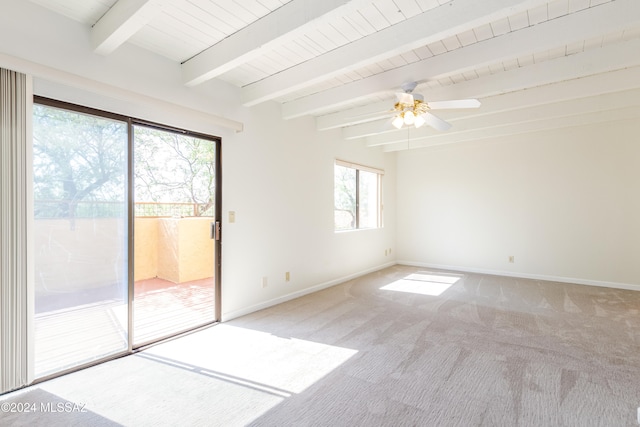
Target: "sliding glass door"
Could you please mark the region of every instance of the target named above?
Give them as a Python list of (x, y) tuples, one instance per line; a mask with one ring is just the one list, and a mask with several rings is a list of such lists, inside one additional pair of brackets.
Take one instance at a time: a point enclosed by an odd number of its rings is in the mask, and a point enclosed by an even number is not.
[(220, 312), (220, 227), (216, 219), (220, 217), (220, 140), (43, 98), (37, 98), (34, 106), (33, 125), (33, 174), (34, 216), (33, 227), (35, 283), (34, 315), (35, 337), (35, 377), (43, 378), (130, 352), (136, 347), (216, 321)]
[(127, 179), (128, 125), (125, 121), (91, 115), (43, 104), (35, 104), (33, 117), (34, 237), (35, 297), (35, 376), (42, 377), (128, 350), (127, 325), (128, 301), (128, 250)]

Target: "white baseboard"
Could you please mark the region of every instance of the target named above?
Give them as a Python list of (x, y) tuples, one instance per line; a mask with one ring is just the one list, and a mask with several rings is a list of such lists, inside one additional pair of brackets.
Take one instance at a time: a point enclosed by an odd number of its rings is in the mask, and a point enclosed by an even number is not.
[(222, 322), (228, 321), (287, 301), (325, 289), (345, 282), (364, 275), (390, 267), (397, 264), (402, 265), (445, 270), (502, 276), (529, 279), (603, 287), (640, 291), (640, 285), (624, 283), (600, 281), (585, 279), (545, 275), (467, 267), (419, 262), (402, 260), (396, 262), (392, 262), (381, 265), (362, 271), (332, 280), (294, 292), (245, 308), (222, 314)]
[(223, 322), (261, 310), (296, 298), (328, 288), (367, 274), (387, 268), (397, 264), (396, 262), (390, 262), (362, 271), (335, 279), (316, 285), (276, 298), (248, 307), (227, 313), (223, 313), (221, 321)]
[(502, 276), (520, 278), (576, 284), (622, 289), (640, 291), (640, 284), (633, 284), (614, 282), (610, 282), (576, 278), (535, 274), (516, 272), (475, 268), (447, 265), (410, 261), (398, 260), (397, 264), (403, 265), (456, 271), (474, 273)]

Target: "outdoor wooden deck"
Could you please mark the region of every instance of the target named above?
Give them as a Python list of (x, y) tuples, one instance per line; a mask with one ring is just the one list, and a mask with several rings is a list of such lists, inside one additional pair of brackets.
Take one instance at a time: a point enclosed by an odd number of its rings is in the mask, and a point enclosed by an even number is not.
[[(106, 300), (100, 303), (88, 304), (72, 308), (40, 313), (35, 316), (35, 375), (39, 377), (93, 361), (126, 350), (128, 337), (127, 326), (127, 302)], [(136, 282), (135, 286), (133, 312), (134, 328), (133, 333), (134, 347), (153, 340), (214, 321), (215, 315), (215, 295), (213, 278), (178, 284), (155, 278)]]

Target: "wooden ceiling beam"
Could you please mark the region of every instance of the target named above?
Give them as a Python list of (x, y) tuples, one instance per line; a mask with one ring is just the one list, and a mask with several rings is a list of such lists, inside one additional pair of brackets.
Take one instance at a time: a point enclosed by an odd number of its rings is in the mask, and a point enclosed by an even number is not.
[(546, 2), (545, 0), (484, 0), (480, 2), (476, 0), (456, 0), (420, 14), (292, 67), (257, 82), (244, 86), (241, 95), (243, 105), (252, 106), (287, 94), (362, 67), (426, 45), (505, 17), (509, 16)]
[(640, 2), (636, 0), (618, 0), (552, 20), (444, 53), (401, 67), (397, 68), (311, 95), (283, 104), (283, 118), (288, 119), (311, 114), (317, 114), (374, 94), (394, 88), (407, 81), (420, 81), (436, 80), (454, 73), (460, 73), (509, 60), (567, 45), (571, 43), (605, 35), (640, 25)]
[(183, 83), (188, 86), (194, 86), (208, 80), (216, 77), (253, 59), (297, 37), (312, 26), (317, 25), (320, 20), (328, 20), (336, 16), (347, 13), (356, 8), (372, 2), (373, 0), (293, 0), (252, 23), (188, 60), (182, 64)]
[(94, 52), (103, 55), (108, 55), (114, 51), (138, 31), (151, 21), (171, 0), (119, 0), (92, 27), (90, 38)]

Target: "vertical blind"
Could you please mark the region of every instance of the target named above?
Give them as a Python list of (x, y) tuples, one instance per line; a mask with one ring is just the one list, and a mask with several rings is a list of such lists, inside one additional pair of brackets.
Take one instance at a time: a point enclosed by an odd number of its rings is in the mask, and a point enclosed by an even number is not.
[(30, 76), (0, 68), (0, 393), (27, 385), (32, 379), (30, 334), (32, 298), (32, 287), (30, 247), (28, 240), (29, 224), (31, 220), (31, 149), (30, 126), (32, 110), (32, 81)]

